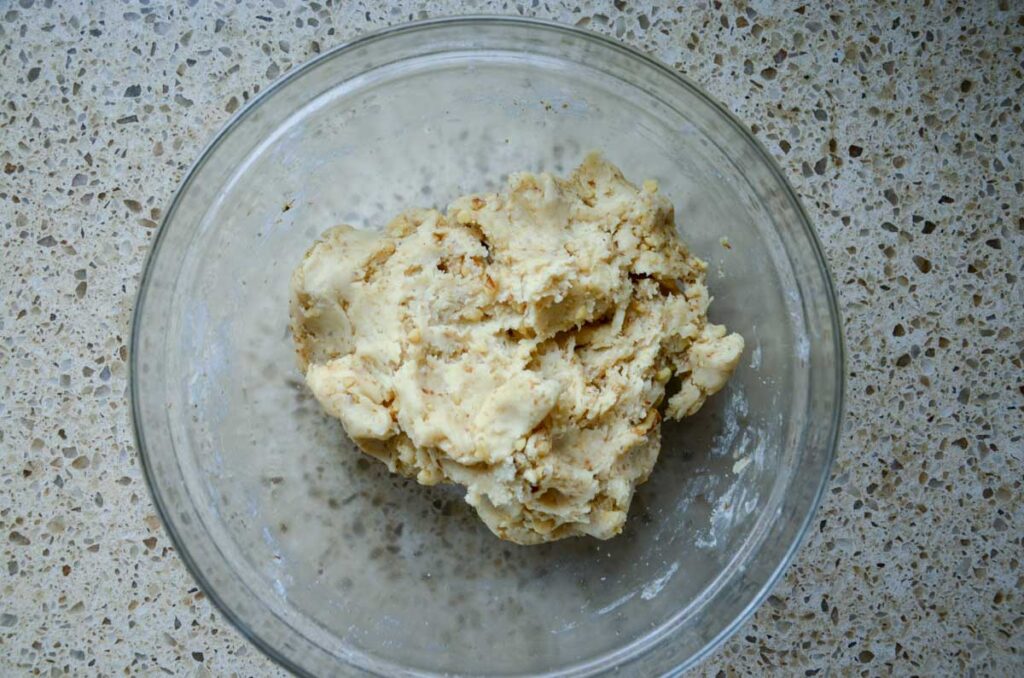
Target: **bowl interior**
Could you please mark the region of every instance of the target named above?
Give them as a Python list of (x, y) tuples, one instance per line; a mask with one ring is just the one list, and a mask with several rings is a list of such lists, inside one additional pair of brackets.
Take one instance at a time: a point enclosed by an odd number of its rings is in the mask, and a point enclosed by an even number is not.
[[(798, 206), (780, 176), (740, 129), (691, 87), (639, 57), (595, 38), (551, 26), (495, 21), (436, 23), (365, 40), (295, 73), (235, 119), (195, 169), (163, 227), (140, 300), (136, 327), (135, 414), (154, 495), (184, 556), (217, 603), (259, 644), (295, 669), (323, 673), (344, 665), (380, 671), (537, 674), (547, 671), (587, 672), (613, 663), (640, 662), (652, 670), (676, 667), (699, 656), (756, 602), (797, 541), (827, 471), (835, 407), (837, 342), (827, 280)], [(664, 428), (661, 458), (650, 481), (639, 489), (624, 535), (606, 542), (578, 539), (537, 547), (518, 547), (493, 538), (453, 487), (423, 488), (361, 455), (309, 395), (298, 372), (287, 327), (288, 276), (317, 235), (338, 222), (377, 229), (405, 206), (439, 207), (463, 193), (500, 189), (509, 172), (524, 169), (568, 173), (590, 149), (600, 149), (635, 182), (654, 177), (673, 202), (684, 239), (708, 264), (713, 318), (746, 336), (747, 354), (731, 383), (695, 417)]]

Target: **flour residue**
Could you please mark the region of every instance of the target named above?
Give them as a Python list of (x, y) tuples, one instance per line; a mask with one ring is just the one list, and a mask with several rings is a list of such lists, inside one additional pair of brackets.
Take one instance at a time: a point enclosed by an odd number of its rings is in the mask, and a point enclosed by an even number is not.
[(598, 615), (604, 615), (614, 610), (627, 602), (636, 595), (636, 591), (632, 591), (609, 604), (604, 607), (600, 608), (597, 612)]
[(556, 635), (570, 631), (574, 629), (578, 626), (578, 622), (573, 621), (567, 623), (560, 628), (552, 630), (552, 635)]
[[(755, 510), (758, 503), (758, 493), (750, 489), (746, 483), (735, 482), (728, 489), (715, 503), (710, 518), (710, 525), (708, 529), (699, 533), (694, 542), (698, 548), (709, 549), (719, 545), (719, 540), (725, 537), (732, 526), (740, 519), (749, 515)], [(734, 468), (742, 462), (751, 460), (756, 462), (756, 454), (749, 457), (745, 457), (734, 464)]]
[(645, 585), (642, 590), (641, 597), (644, 600), (651, 600), (659, 594), (667, 584), (672, 577), (679, 569), (678, 561), (673, 563), (663, 575)]
[(756, 370), (760, 368), (762, 359), (762, 349), (759, 342), (752, 350), (749, 365), (749, 369)]
[(737, 384), (729, 389), (728, 398), (724, 411), (721, 431), (715, 436), (712, 442), (713, 447), (711, 455), (716, 456), (721, 456), (736, 448), (735, 442), (743, 433), (749, 409), (749, 404), (742, 385)]

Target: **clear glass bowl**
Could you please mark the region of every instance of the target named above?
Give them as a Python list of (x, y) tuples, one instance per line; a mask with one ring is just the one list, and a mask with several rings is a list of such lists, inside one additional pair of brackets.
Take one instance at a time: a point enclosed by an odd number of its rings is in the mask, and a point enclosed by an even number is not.
[[(358, 39), (288, 74), (235, 116), (202, 155), (174, 198), (149, 258), (136, 309), (132, 347), (132, 400), (140, 452), (156, 505), (181, 556), (209, 597), (239, 629), (270, 656), (299, 674), (529, 674), (586, 675), (617, 666), (646, 675), (690, 667), (735, 630), (763, 599), (793, 555), (827, 480), (841, 412), (843, 351), (834, 294), (819, 245), (798, 200), (775, 163), (739, 122), (686, 79), (642, 54), (594, 34), (538, 21), (474, 17), (410, 24)], [(478, 521), (453, 487), (422, 488), (360, 454), (303, 388), (286, 325), (289, 274), (319, 233), (338, 222), (377, 228), (405, 206), (443, 206), (458, 194), (497, 189), (511, 170), (569, 171), (590, 149), (600, 149), (635, 182), (654, 177), (674, 203), (685, 240), (709, 263), (713, 318), (747, 337), (746, 357), (731, 383), (695, 417), (665, 428), (662, 454), (652, 478), (638, 491), (625, 534), (606, 542), (579, 538), (534, 548), (500, 542)]]

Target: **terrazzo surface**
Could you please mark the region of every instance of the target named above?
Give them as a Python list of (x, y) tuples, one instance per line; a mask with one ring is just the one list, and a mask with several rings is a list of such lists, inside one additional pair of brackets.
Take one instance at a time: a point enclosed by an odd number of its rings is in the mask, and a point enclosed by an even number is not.
[(918, 10), (900, 2), (824, 8), (824, 3), (696, 2), (669, 9), (636, 2), (395, 3), (188, 2), (68, 3), (21, 0), (0, 7), (0, 675), (71, 674), (283, 675), (228, 624), (193, 583), (164, 534), (142, 478), (131, 431), (126, 378), (130, 316), (143, 262), (175, 187), (200, 150), (233, 111), (289, 69), (365, 31), (413, 19), (473, 11), (545, 17), (618, 37), (685, 72), (747, 122), (784, 169), (811, 215), (830, 261), (846, 323), (848, 388), (845, 425), (831, 483), (812, 532), (769, 599), (729, 642), (695, 671), (699, 675), (1024, 675), (1024, 514), (1021, 509), (1024, 418), (1024, 296), (1020, 282), (1024, 243), (1024, 7), (1014, 2), (934, 3)]

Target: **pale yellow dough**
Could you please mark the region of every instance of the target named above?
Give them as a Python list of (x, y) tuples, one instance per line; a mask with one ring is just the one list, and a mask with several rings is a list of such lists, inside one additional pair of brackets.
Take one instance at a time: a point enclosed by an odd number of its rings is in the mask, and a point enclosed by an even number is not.
[(647, 480), (660, 450), (660, 405), (670, 378), (679, 376), (680, 386), (663, 411), (675, 419), (695, 413), (709, 395), (724, 387), (743, 350), (743, 338), (707, 321), (706, 263), (691, 255), (676, 233), (672, 205), (650, 180), (638, 189), (598, 155), (592, 153), (568, 179), (519, 172), (509, 179), (506, 193), (468, 196), (455, 200), (444, 213), (419, 208), (400, 214), (381, 234), (340, 226), (326, 232), (293, 274), (291, 316), (300, 364), (311, 392), (364, 451), (423, 484), (454, 482), (466, 486), (466, 499), (497, 536), (521, 544), (534, 544), (582, 534), (606, 539), (621, 532), (636, 485)]

